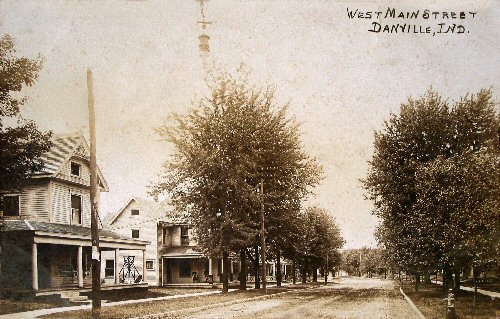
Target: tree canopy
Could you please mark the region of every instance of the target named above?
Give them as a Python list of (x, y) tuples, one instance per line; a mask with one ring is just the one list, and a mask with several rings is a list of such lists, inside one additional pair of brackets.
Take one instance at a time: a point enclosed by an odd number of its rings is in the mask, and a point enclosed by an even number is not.
[[(152, 188), (152, 195), (168, 194), (177, 210), (187, 214), (195, 227), (199, 244), (208, 253), (215, 255), (226, 252), (235, 251), (258, 244), (259, 224), (259, 213), (264, 202), (266, 230), (270, 237), (269, 243), (282, 245), (282, 239), (275, 235), (279, 232), (286, 233), (288, 222), (294, 220), (300, 208), (301, 201), (319, 181), (321, 170), (313, 158), (306, 154), (300, 142), (299, 126), (296, 120), (287, 116), (287, 105), (276, 105), (274, 87), (257, 87), (249, 84), (248, 75), (241, 71), (234, 75), (227, 73), (213, 74), (208, 81), (210, 94), (196, 101), (185, 114), (173, 114), (172, 121), (158, 129), (160, 136), (175, 146), (176, 153), (165, 163), (161, 181)], [(260, 193), (261, 182), (264, 192)]]
[(299, 265), (305, 270), (312, 268), (315, 275), (315, 269), (322, 267), (327, 267), (328, 260), (328, 270), (340, 264), (340, 257), (338, 251), (344, 245), (344, 241), (340, 233), (340, 229), (330, 214), (324, 209), (314, 206), (304, 210), (300, 217), (301, 223), (299, 230), (300, 240), (295, 243)]
[[(32, 86), (35, 82), (42, 65), (42, 58), (32, 59), (16, 56), (15, 41), (8, 35), (4, 35), (0, 40), (0, 155), (0, 194), (14, 190), (19, 190), (27, 181), (32, 172), (41, 169), (42, 165), (39, 157), (50, 148), (51, 132), (40, 132), (33, 121), (22, 118), (20, 114), (21, 108), (26, 102), (27, 98), (19, 93), (25, 86)], [(6, 118), (10, 118), (8, 124)]]
[(491, 246), (478, 243), (488, 238), (498, 240), (498, 228), (492, 220), (498, 220), (498, 184), (499, 179), (498, 170), (499, 138), (500, 121), (497, 106), (493, 100), (491, 90), (482, 90), (474, 95), (468, 94), (456, 102), (449, 102), (431, 89), (419, 99), (410, 99), (402, 105), (399, 114), (393, 114), (384, 124), (384, 130), (375, 133), (375, 149), (367, 178), (362, 183), (376, 206), (374, 212), (381, 220), (377, 233), (378, 240), (388, 251), (395, 264), (402, 270), (420, 272), (425, 269), (462, 267), (473, 260), (456, 254), (481, 256), (492, 255), (478, 251), (479, 247), (486, 248)]

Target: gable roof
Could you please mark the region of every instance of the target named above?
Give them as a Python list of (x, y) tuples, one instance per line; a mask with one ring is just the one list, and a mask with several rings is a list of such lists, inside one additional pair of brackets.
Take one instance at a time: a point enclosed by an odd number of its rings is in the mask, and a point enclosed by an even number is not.
[(107, 214), (104, 219), (103, 223), (106, 227), (110, 227), (132, 202), (135, 201), (139, 205), (139, 209), (145, 213), (152, 220), (170, 220), (167, 216), (169, 212), (173, 210), (169, 203), (165, 202), (161, 202), (161, 203), (146, 199), (138, 197), (131, 197), (125, 204), (121, 209), (114, 213)]
[[(53, 136), (51, 149), (40, 157), (44, 164), (43, 168), (40, 171), (33, 173), (33, 177), (61, 177), (60, 172), (64, 164), (72, 158), (77, 157), (87, 162), (91, 161), (89, 157), (90, 152), (90, 148), (82, 134), (75, 134), (55, 135)], [(99, 183), (103, 191), (108, 191), (109, 189), (107, 183), (98, 166), (97, 169), (97, 174), (99, 178)]]

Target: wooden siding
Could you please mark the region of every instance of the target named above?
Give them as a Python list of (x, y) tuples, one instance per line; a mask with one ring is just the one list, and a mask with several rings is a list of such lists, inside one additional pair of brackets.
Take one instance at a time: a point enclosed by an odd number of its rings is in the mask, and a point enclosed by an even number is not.
[[(132, 238), (132, 229), (136, 229), (139, 230), (139, 237), (138, 239), (151, 242), (146, 247), (146, 260), (154, 260), (154, 269), (146, 271), (145, 281), (152, 285), (159, 285), (159, 276), (157, 259), (158, 237), (157, 229), (158, 219), (141, 209), (141, 206), (133, 199), (122, 211), (108, 228), (110, 230), (120, 235)], [(135, 266), (142, 276), (143, 272), (142, 251), (124, 251), (120, 250), (120, 270), (123, 265), (123, 257), (128, 255), (135, 256)], [(139, 209), (139, 215), (132, 215), (130, 211), (134, 209)], [(112, 257), (107, 257), (107, 259), (114, 259), (114, 251)]]
[(26, 219), (36, 220), (48, 222), (49, 220), (49, 214), (48, 203), (49, 199), (48, 186), (47, 188), (48, 183), (38, 184), (29, 186), (23, 189), (20, 198), (20, 214), (21, 218)]
[(71, 159), (63, 163), (60, 170), (60, 174), (62, 174), (66, 176), (75, 176), (71, 174), (71, 162), (73, 162), (79, 165), (80, 165), (80, 174), (79, 179), (85, 182), (86, 185), (90, 185), (90, 169), (89, 164), (79, 159), (73, 158), (71, 158)]
[(189, 228), (188, 231), (189, 241), (189, 245), (181, 245), (181, 226), (164, 226), (166, 230), (167, 234), (165, 243), (163, 240), (163, 231), (160, 226), (158, 230), (158, 247), (160, 247), (160, 251), (163, 251), (169, 247), (187, 246), (192, 247), (196, 247), (198, 244), (195, 238), (195, 231), (193, 228)]
[(58, 182), (51, 182), (52, 203), (51, 208), (51, 215), (52, 217), (51, 222), (63, 224), (71, 224), (71, 194), (82, 196), (82, 226), (86, 227), (90, 227), (90, 195), (88, 189), (81, 187), (77, 187)]

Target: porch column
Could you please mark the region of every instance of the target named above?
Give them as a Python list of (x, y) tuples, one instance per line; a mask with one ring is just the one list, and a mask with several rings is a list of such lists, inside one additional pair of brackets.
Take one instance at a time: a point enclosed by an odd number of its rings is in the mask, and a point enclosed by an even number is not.
[(115, 250), (114, 267), (114, 281), (115, 285), (119, 285), (120, 284), (119, 275), (119, 248), (116, 248)]
[(78, 270), (77, 272), (78, 276), (78, 287), (82, 288), (83, 286), (83, 256), (82, 258), (83, 252), (83, 248), (82, 246), (78, 246), (78, 252), (77, 256)]
[(162, 256), (160, 259), (161, 265), (161, 285), (163, 288), (164, 284), (165, 270), (165, 266), (164, 264), (165, 260)]
[(143, 262), (143, 282), (147, 281), (146, 280), (146, 250), (142, 250)]
[(38, 272), (37, 253), (37, 245), (38, 244), (34, 243), (32, 245), (32, 286), (33, 290), (38, 290)]
[(208, 262), (209, 266), (208, 273), (209, 275), (213, 275), (212, 264), (212, 258), (209, 258), (209, 264)]

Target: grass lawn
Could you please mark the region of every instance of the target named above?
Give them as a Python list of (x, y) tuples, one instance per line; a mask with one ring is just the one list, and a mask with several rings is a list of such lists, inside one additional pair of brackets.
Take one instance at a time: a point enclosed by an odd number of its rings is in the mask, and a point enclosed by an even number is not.
[[(127, 318), (140, 316), (148, 314), (155, 314), (168, 312), (172, 312), (207, 306), (220, 303), (233, 301), (266, 295), (263, 290), (249, 290), (247, 291), (235, 291), (225, 294), (220, 294), (192, 297), (179, 298), (171, 300), (155, 301), (126, 305), (105, 307), (101, 307), (101, 319), (114, 318)], [(91, 313), (89, 309), (84, 311), (78, 311), (59, 313), (45, 316), (42, 318), (91, 318)], [(306, 285), (298, 285), (288, 288), (284, 287), (280, 288), (272, 287), (268, 288), (267, 295), (270, 295), (293, 289), (317, 286), (308, 284)], [(173, 312), (169, 317), (174, 318), (178, 316)]]
[[(403, 289), (408, 296), (415, 304), (427, 319), (439, 319), (446, 318), (446, 304), (443, 299), (448, 295), (442, 289), (442, 287), (434, 284), (426, 285), (421, 284), (418, 292), (414, 292), (414, 284), (408, 281), (403, 283)], [(500, 315), (500, 300), (492, 300), (490, 297), (477, 294), (477, 307), (473, 307), (473, 292), (461, 291), (456, 298), (456, 312), (460, 319), (492, 319), (496, 318), (496, 312)]]
[(0, 315), (29, 311), (43, 309), (53, 308), (67, 306), (69, 305), (65, 305), (60, 302), (44, 301), (28, 301), (14, 300), (10, 300), (0, 299)]
[(101, 299), (110, 302), (141, 299), (153, 298), (176, 295), (204, 292), (210, 291), (210, 289), (200, 289), (178, 288), (162, 288), (149, 288), (147, 292), (143, 290), (137, 289), (127, 289), (107, 291), (103, 291), (101, 294)]
[[(109, 302), (138, 299), (152, 298), (159, 297), (183, 294), (185, 294), (210, 291), (207, 289), (180, 289), (158, 288), (149, 288), (147, 292), (143, 290), (131, 289), (127, 289), (111, 291), (102, 291), (102, 300), (106, 300)], [(0, 315), (44, 309), (80, 305), (82, 303), (70, 303), (60, 299), (56, 300), (22, 300), (0, 299)]]

